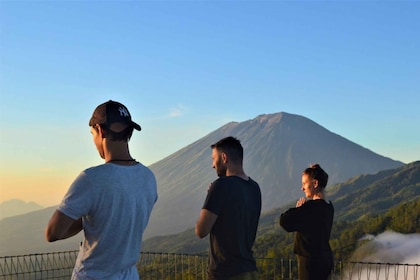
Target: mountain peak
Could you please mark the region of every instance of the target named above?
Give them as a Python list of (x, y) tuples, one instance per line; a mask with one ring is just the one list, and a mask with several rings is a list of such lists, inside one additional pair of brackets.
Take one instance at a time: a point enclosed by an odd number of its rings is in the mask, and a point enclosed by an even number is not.
[(202, 206), (209, 183), (218, 178), (211, 166), (211, 156), (210, 145), (226, 136), (234, 136), (240, 140), (244, 148), (244, 169), (246, 173), (260, 184), (263, 202), (262, 207), (264, 212), (283, 205), (303, 195), (300, 189), (302, 170), (312, 163), (319, 163), (329, 174), (329, 184), (339, 183), (358, 175), (363, 174), (375, 173), (381, 170), (399, 167), (402, 163), (379, 155), (338, 135), (333, 133), (306, 117), (283, 112), (271, 114), (262, 114), (252, 119), (241, 122), (230, 122), (166, 158), (150, 166), (156, 176), (158, 182), (159, 198), (152, 213), (145, 237), (179, 232), (194, 226), (199, 210)]
[(18, 199), (10, 199), (12, 200), (5, 201), (0, 204), (0, 219), (23, 214), (34, 211), (39, 210), (43, 208), (42, 206), (34, 202), (26, 202), (22, 200)]

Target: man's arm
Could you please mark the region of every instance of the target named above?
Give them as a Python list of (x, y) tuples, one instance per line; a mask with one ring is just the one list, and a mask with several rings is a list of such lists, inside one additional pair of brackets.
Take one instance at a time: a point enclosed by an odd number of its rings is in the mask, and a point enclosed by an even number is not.
[(64, 214), (58, 210), (56, 210), (50, 220), (46, 228), (45, 233), (46, 238), (48, 242), (52, 242), (58, 240), (65, 239), (73, 236), (80, 232), (83, 228), (82, 223), (82, 219), (74, 220)]
[(200, 215), (195, 227), (195, 231), (196, 235), (200, 238), (203, 238), (209, 234), (213, 226), (216, 221), (218, 216), (210, 211), (206, 209), (201, 209)]

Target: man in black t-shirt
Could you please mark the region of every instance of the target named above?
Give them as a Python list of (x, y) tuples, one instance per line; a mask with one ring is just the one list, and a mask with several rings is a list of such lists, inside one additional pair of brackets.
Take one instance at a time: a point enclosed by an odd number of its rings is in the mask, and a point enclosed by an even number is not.
[(240, 141), (233, 137), (226, 137), (211, 146), (212, 150), (213, 167), (216, 171), (219, 178), (210, 185), (206, 199), (195, 228), (196, 235), (202, 239), (210, 233), (210, 245), (208, 271), (208, 280), (240, 280), (245, 279), (254, 280), (258, 278), (256, 263), (251, 250), (255, 240), (261, 209), (261, 192), (258, 184), (245, 174), (242, 166), (243, 158), (243, 149)]

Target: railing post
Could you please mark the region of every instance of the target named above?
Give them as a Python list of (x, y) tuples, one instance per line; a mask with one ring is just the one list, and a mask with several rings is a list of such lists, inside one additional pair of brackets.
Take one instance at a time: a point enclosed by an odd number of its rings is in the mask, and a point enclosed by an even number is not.
[[(66, 279), (70, 278), (78, 251), (72, 251), (68, 252), (60, 252), (7, 257), (0, 257), (0, 279), (14, 280), (19, 279)], [(206, 279), (207, 256), (201, 255), (143, 252), (137, 266), (141, 274), (141, 280), (201, 280)], [(332, 274), (332, 279), (337, 280), (341, 279), (346, 280), (420, 280), (419, 276), (420, 264), (393, 264), (387, 263), (337, 262), (334, 267)], [(256, 260), (260, 271), (260, 279), (280, 280), (290, 280), (295, 279), (296, 261), (289, 259), (261, 258)]]

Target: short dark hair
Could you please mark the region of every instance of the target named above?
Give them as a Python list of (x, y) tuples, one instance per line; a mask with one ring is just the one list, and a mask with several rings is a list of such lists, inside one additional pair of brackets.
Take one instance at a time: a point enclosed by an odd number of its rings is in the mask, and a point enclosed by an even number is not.
[(326, 186), (328, 181), (328, 174), (321, 168), (319, 164), (313, 164), (311, 165), (302, 172), (307, 175), (312, 179), (314, 179), (318, 180), (319, 187), (320, 186), (323, 190)]
[(112, 141), (124, 141), (129, 142), (130, 138), (131, 138), (134, 128), (131, 126), (129, 126), (123, 130), (119, 132), (115, 132), (115, 131), (109, 129), (108, 125), (102, 124), (100, 124), (101, 128), (106, 131), (106, 138)]
[(239, 140), (234, 137), (230, 136), (228, 136), (211, 145), (211, 148), (226, 153), (231, 160), (235, 162), (242, 162), (243, 158), (243, 148)]

